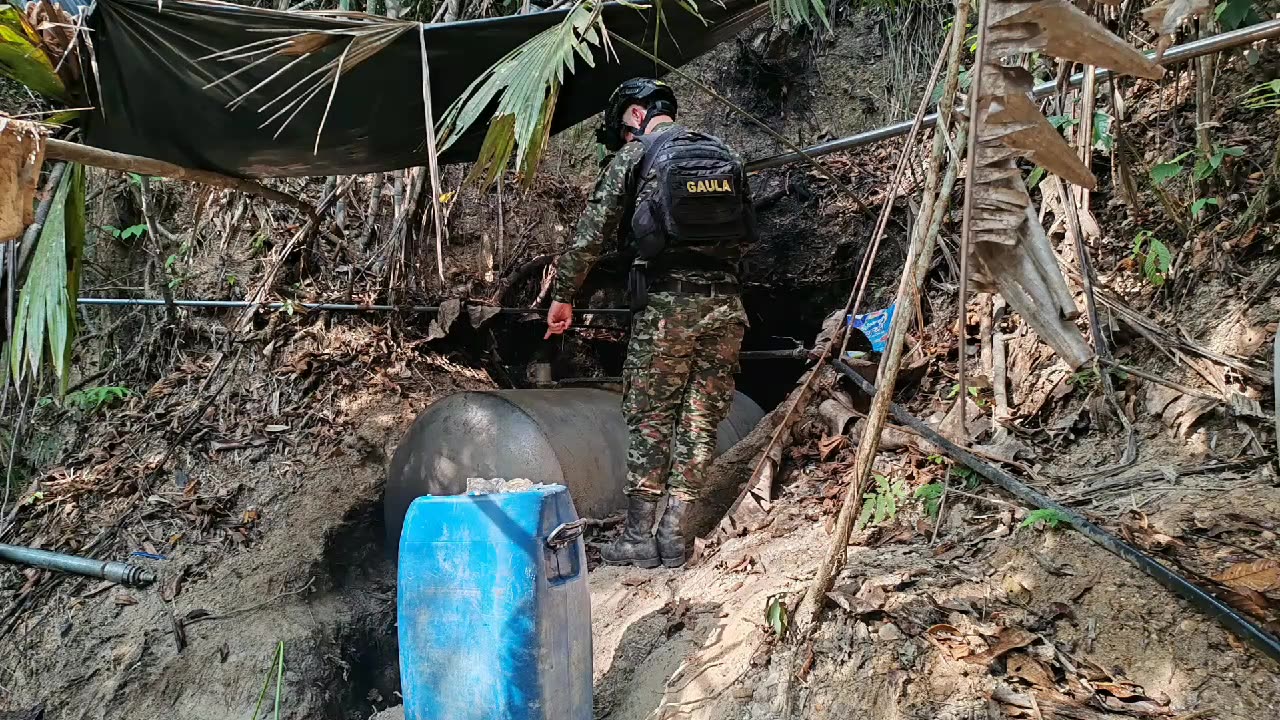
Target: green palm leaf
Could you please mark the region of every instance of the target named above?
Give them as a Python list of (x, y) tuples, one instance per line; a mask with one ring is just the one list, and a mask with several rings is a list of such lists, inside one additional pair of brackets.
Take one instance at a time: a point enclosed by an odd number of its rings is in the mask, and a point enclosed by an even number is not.
[(38, 240), (31, 267), (19, 297), (9, 355), (9, 370), (16, 381), (29, 374), (38, 377), (47, 353), (58, 379), (59, 394), (64, 393), (68, 385), (72, 348), (76, 332), (75, 311), (85, 230), (84, 168), (79, 165), (71, 165), (63, 176)]
[(592, 46), (608, 48), (600, 6), (579, 1), (560, 23), (534, 36), (498, 61), (472, 83), (462, 95), (447, 108), (441, 120), (441, 151), (447, 149), (496, 101), (497, 105), (470, 177), (490, 185), (509, 164), (514, 153), (517, 167), (526, 181), (530, 180), (546, 146), (558, 93), (567, 72), (574, 73), (576, 57), (593, 67), (596, 61)]

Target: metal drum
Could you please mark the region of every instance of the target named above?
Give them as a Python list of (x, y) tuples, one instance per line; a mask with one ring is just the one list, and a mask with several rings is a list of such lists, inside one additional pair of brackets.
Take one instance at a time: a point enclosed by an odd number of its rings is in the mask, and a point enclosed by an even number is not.
[[(388, 472), (384, 507), (389, 549), (398, 547), (405, 512), (415, 498), (425, 495), (453, 495), (465, 493), (467, 477), (527, 478), (535, 483), (562, 484), (569, 489), (578, 513), (585, 518), (603, 518), (625, 507), (627, 430), (620, 408), (620, 393), (596, 388), (553, 389), (464, 392), (445, 397), (428, 407), (411, 426), (394, 454)], [(720, 427), (718, 452), (724, 452), (751, 431), (765, 414), (754, 401), (737, 392), (729, 414)]]

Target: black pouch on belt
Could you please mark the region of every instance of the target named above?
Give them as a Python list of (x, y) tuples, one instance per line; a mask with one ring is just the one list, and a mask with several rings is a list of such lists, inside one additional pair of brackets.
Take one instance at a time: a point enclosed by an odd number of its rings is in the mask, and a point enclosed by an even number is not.
[(647, 307), (649, 302), (647, 275), (647, 261), (637, 259), (632, 265), (628, 277), (627, 286), (630, 299), (630, 308), (633, 313), (639, 313)]

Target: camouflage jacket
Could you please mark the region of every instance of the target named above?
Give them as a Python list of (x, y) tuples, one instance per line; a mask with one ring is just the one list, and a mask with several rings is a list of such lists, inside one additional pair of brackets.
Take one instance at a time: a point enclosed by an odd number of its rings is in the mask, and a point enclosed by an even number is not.
[[(618, 243), (617, 250), (630, 250), (622, 245), (630, 242), (630, 213), (634, 207), (634, 199), (652, 191), (652, 184), (656, 182), (656, 172), (651, 170), (644, 178), (635, 178), (644, 155), (644, 145), (638, 141), (632, 141), (619, 150), (598, 177), (587, 206), (576, 227), (570, 248), (559, 260), (556, 282), (552, 297), (556, 301), (570, 303), (592, 268), (604, 252), (607, 243)], [(698, 270), (673, 270), (668, 275), (674, 279), (702, 283), (736, 282), (736, 278), (729, 273)], [(743, 244), (755, 241), (754, 215), (748, 203), (747, 212), (748, 235)], [(744, 176), (744, 193), (750, 198), (750, 189)], [(672, 130), (681, 128), (678, 124)]]

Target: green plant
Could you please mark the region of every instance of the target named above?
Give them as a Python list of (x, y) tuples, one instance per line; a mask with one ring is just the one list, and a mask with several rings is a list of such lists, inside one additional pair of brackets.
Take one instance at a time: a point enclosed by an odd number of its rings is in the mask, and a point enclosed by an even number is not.
[(1033, 511), (1020, 523), (1019, 528), (1025, 528), (1035, 526), (1040, 523), (1043, 527), (1052, 528), (1056, 528), (1062, 524), (1070, 524), (1070, 520), (1068, 516), (1058, 510), (1052, 509), (1038, 509)]
[(1225, 31), (1235, 30), (1246, 25), (1257, 23), (1260, 19), (1253, 6), (1253, 0), (1224, 0), (1215, 7), (1215, 16)]
[(264, 683), (257, 701), (251, 720), (258, 720), (274, 671), (276, 683), (275, 694), (275, 708), (273, 716), (275, 720), (279, 720), (282, 711), (283, 681), (285, 662), (285, 643), (279, 640), (272, 664), (275, 667), (269, 666), (265, 678)]
[(88, 412), (96, 412), (105, 406), (109, 406), (117, 401), (130, 396), (132, 392), (125, 386), (102, 386), (89, 388), (68, 394), (66, 398), (67, 404)]
[(1026, 181), (1027, 190), (1035, 189), (1043, 180), (1047, 171), (1041, 166), (1038, 165), (1033, 168)]
[(1194, 150), (1189, 150), (1177, 156), (1170, 160), (1157, 164), (1150, 169), (1150, 176), (1153, 182), (1157, 185), (1162, 185), (1179, 175), (1183, 170), (1183, 161), (1194, 153)]
[(1064, 128), (1069, 127), (1074, 127), (1080, 122), (1070, 115), (1060, 114), (1048, 116), (1047, 118), (1052, 126), (1060, 131)]
[(1114, 136), (1112, 132), (1113, 118), (1107, 113), (1103, 111), (1095, 111), (1093, 119), (1092, 131), (1093, 135), (1092, 139), (1094, 149), (1110, 153), (1114, 147)]
[(146, 224), (136, 224), (123, 229), (120, 229), (110, 225), (104, 225), (100, 228), (107, 232), (117, 239), (126, 240), (136, 237), (141, 237), (147, 230)]
[(1252, 87), (1242, 95), (1242, 106), (1247, 109), (1255, 110), (1266, 109), (1273, 109), (1280, 113), (1280, 78), (1278, 78)]
[(8, 370), (16, 381), (27, 375), (38, 377), (45, 357), (49, 358), (59, 381), (57, 395), (66, 393), (73, 346), (76, 333), (76, 305), (85, 233), (84, 199), (85, 175), (83, 166), (73, 164), (68, 167), (56, 191), (47, 219), (40, 233), (29, 273), (19, 295), (13, 330), (8, 347)]
[(1219, 199), (1215, 197), (1199, 198), (1191, 204), (1190, 210), (1193, 218), (1198, 219), (1203, 213), (1206, 207), (1210, 205), (1217, 207), (1219, 206)]
[(965, 489), (971, 491), (977, 488), (978, 484), (981, 482), (981, 478), (976, 472), (969, 468), (964, 466), (957, 466), (953, 465), (949, 471), (949, 475), (960, 479)]
[(772, 630), (776, 638), (781, 639), (789, 626), (790, 619), (784, 596), (780, 595), (769, 596), (766, 607), (766, 623)]
[(899, 505), (908, 498), (908, 490), (902, 479), (891, 480), (885, 476), (878, 474), (873, 474), (876, 488), (865, 497), (856, 528), (860, 530), (868, 524), (877, 525), (895, 517)]
[(1144, 275), (1153, 286), (1159, 287), (1164, 284), (1171, 266), (1172, 256), (1168, 247), (1148, 230), (1141, 230), (1135, 236), (1132, 251), (1132, 257), (1141, 264)]
[(1194, 170), (1194, 176), (1197, 181), (1203, 181), (1212, 175), (1222, 164), (1226, 157), (1239, 157), (1244, 155), (1246, 149), (1242, 147), (1235, 147), (1221, 148), (1215, 145), (1211, 154), (1198, 158)]
[[(954, 399), (959, 393), (960, 385), (958, 383), (953, 384), (947, 396), (948, 399)], [(976, 398), (980, 396), (981, 388), (974, 386), (967, 386), (968, 394), (972, 397)]]
[(921, 486), (915, 491), (914, 496), (917, 499), (923, 501), (928, 517), (935, 518), (939, 515), (941, 498), (945, 490), (944, 484), (934, 482)]
[(28, 23), (21, 9), (14, 5), (6, 4), (0, 7), (0, 73), (15, 80), (35, 92), (53, 100), (64, 101), (68, 99), (65, 84), (49, 54), (39, 33)]
[(1097, 386), (1099, 382), (1099, 377), (1095, 370), (1091, 369), (1086, 369), (1073, 373), (1068, 379), (1068, 384), (1081, 389), (1088, 389)]

